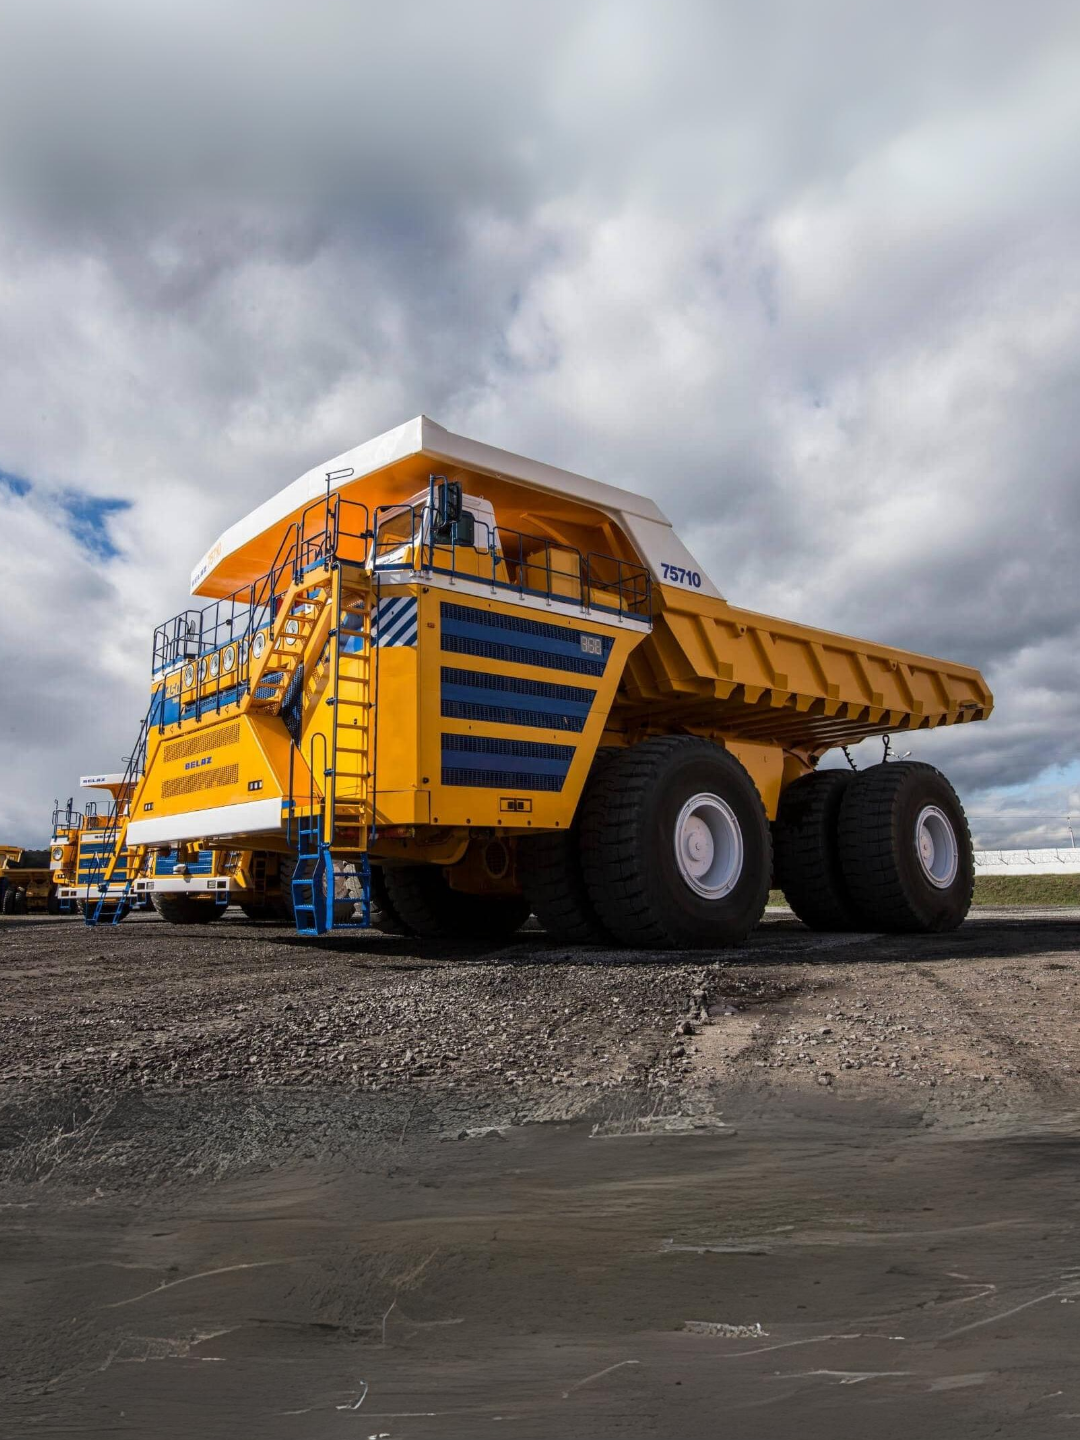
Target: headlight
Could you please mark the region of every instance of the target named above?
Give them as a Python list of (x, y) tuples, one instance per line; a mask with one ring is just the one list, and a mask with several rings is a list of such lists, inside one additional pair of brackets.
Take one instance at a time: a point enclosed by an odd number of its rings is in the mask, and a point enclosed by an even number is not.
[(194, 667), (188, 663), (183, 670), (182, 681), (184, 688), (189, 688), (193, 686), (195, 681), (195, 674)]
[(216, 653), (210, 658), (209, 667), (209, 671), (211, 678), (215, 678), (219, 675), (220, 661), (219, 655)]
[(234, 668), (236, 657), (236, 648), (234, 644), (229, 644), (222, 653), (221, 667), (223, 672), (229, 672)]

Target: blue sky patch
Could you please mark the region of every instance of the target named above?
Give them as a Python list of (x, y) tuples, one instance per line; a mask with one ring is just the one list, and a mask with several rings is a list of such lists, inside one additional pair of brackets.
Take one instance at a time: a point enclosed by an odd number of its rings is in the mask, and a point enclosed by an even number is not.
[(30, 482), (19, 476), (0, 468), (0, 486), (17, 496), (25, 496), (31, 488)]
[(110, 559), (118, 555), (119, 551), (110, 534), (110, 521), (115, 515), (131, 508), (131, 502), (123, 499), (95, 496), (79, 490), (69, 490), (61, 493), (59, 502), (66, 516), (66, 527), (80, 545), (95, 558)]

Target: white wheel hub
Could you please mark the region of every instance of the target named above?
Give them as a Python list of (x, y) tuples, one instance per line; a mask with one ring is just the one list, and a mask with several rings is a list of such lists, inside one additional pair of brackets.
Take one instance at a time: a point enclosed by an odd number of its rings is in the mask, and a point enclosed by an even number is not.
[(732, 809), (721, 797), (708, 793), (700, 793), (690, 798), (681, 808), (674, 827), (674, 843), (676, 860), (681, 876), (697, 894), (712, 900), (723, 898), (735, 887), (742, 873), (744, 858), (743, 839), (738, 821)]
[(948, 817), (938, 806), (924, 806), (916, 819), (915, 832), (916, 853), (923, 871), (929, 881), (938, 888), (947, 889), (955, 880), (959, 864), (959, 848), (954, 829)]

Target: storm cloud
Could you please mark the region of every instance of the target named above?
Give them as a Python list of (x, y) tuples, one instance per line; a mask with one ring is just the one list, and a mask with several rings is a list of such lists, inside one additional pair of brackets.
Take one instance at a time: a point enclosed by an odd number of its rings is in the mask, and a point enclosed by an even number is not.
[(6, 770), (0, 794), (0, 837), (41, 840), (53, 794), (69, 794), (80, 771), (112, 767), (132, 743), (145, 702), (152, 624), (185, 605), (189, 567), (227, 524), (310, 466), (423, 410), (452, 429), (655, 496), (725, 595), (740, 604), (982, 665), (999, 703), (989, 724), (904, 741), (955, 779), (986, 843), (1058, 842), (1080, 797), (1080, 585), (1080, 12), (1071, 4), (644, 3), (369, 5), (7, 3), (0, 16), (0, 655)]

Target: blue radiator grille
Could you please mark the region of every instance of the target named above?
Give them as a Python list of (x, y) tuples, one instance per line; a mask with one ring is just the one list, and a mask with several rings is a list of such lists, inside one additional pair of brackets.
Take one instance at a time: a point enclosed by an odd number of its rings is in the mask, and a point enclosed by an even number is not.
[(596, 694), (594, 690), (478, 671), (443, 666), (441, 673), (441, 703), (443, 717), (579, 732), (583, 729)]
[(507, 740), (487, 736), (442, 734), (442, 784), (447, 785), (463, 785), (514, 790), (560, 791), (575, 754), (574, 746), (518, 740)]
[(445, 651), (598, 677), (603, 675), (613, 642), (611, 637), (516, 616), (500, 614), (481, 608), (443, 602), (441, 606), (442, 629), (441, 648)]

